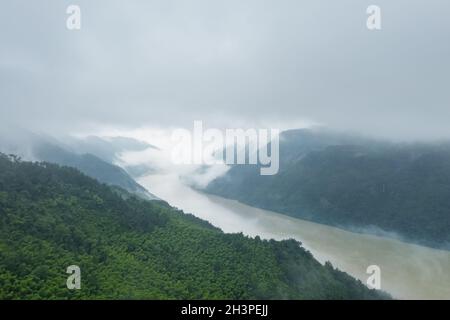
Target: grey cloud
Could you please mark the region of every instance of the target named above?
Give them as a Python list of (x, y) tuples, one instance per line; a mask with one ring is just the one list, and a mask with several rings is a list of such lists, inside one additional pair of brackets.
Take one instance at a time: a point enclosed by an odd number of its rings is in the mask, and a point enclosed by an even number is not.
[[(216, 126), (240, 123), (271, 123), (307, 119), (336, 128), (396, 138), (431, 138), (450, 137), (450, 92), (449, 88), (450, 60), (450, 3), (445, 0), (416, 1), (298, 0), (265, 1), (211, 0), (110, 1), (104, 0), (40, 1), (4, 0), (0, 6), (0, 122), (18, 123), (23, 126), (46, 131), (74, 131), (105, 125), (132, 127), (147, 125), (175, 125), (190, 126), (195, 118)], [(82, 11), (82, 30), (72, 32), (65, 29), (65, 9), (70, 4), (79, 4)], [(382, 8), (382, 31), (370, 32), (365, 27), (367, 5), (375, 3)]]

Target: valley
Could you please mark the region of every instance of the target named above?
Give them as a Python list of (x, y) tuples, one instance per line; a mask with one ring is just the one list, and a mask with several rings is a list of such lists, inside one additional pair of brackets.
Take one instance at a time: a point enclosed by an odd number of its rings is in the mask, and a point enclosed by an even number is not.
[(291, 217), (270, 211), (259, 209), (231, 200), (198, 192), (180, 182), (177, 175), (150, 175), (137, 181), (157, 196), (164, 199), (174, 206), (208, 221), (228, 233), (240, 232), (253, 237), (258, 236), (265, 239), (282, 239), (293, 238), (302, 242), (305, 248), (311, 251), (315, 258), (322, 263), (329, 261), (338, 268), (365, 282), (368, 276), (365, 269), (370, 265), (378, 265), (381, 269), (381, 289), (388, 292), (398, 299), (450, 299), (450, 273), (450, 252), (406, 243), (399, 240), (371, 235), (350, 232), (337, 228)]

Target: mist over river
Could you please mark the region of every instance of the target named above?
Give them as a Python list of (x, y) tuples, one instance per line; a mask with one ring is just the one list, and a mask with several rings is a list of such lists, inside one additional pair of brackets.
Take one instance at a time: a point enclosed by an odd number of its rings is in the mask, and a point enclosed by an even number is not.
[(336, 267), (348, 273), (366, 283), (368, 275), (365, 271), (369, 265), (378, 265), (381, 269), (381, 289), (390, 293), (394, 298), (403, 299), (450, 299), (450, 251), (438, 250), (407, 243), (393, 239), (370, 235), (349, 232), (336, 228), (286, 216), (281, 214), (248, 206), (235, 201), (201, 193), (182, 183), (176, 174), (167, 175), (150, 175), (140, 179), (139, 182), (155, 195), (165, 200), (175, 207), (208, 221), (228, 233), (240, 232), (253, 237), (258, 235), (262, 238), (279, 240), (293, 238), (302, 242), (304, 247), (310, 251), (321, 262), (329, 261)]

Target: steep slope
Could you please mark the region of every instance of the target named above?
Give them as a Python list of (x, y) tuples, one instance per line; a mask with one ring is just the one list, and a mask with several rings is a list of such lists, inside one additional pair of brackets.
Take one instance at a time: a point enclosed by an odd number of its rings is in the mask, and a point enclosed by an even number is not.
[(448, 143), (425, 144), (398, 144), (379, 142), (344, 136), (310, 132), (305, 130), (287, 132), (282, 135), (280, 143), (280, 152), (281, 162), (279, 174), (272, 176), (260, 176), (257, 166), (234, 166), (226, 175), (215, 180), (206, 188), (208, 192), (235, 199), (251, 205), (280, 212), (293, 216), (333, 225), (348, 229), (375, 233), (394, 234), (407, 240), (439, 248), (450, 248), (450, 147)]
[(121, 155), (128, 152), (142, 152), (150, 149), (155, 152), (159, 152), (161, 150), (155, 146), (142, 141), (130, 138), (117, 136), (115, 137), (105, 137), (89, 136), (84, 138), (68, 138), (64, 139), (64, 143), (67, 149), (78, 154), (91, 154), (109, 163), (115, 164), (120, 163), (120, 166), (134, 179), (136, 179), (151, 173), (157, 173), (158, 171), (157, 166), (152, 161), (152, 156), (149, 156), (147, 163), (137, 165), (124, 163), (121, 158)]
[[(240, 299), (261, 298), (326, 299), (365, 299), (388, 298), (385, 294), (367, 288), (359, 282), (328, 264), (323, 266), (293, 240), (280, 242), (249, 238), (239, 234), (225, 234), (204, 221), (175, 210), (162, 202), (146, 201), (119, 193), (71, 168), (45, 163), (31, 163), (0, 155), (0, 299), (59, 299), (130, 298), (134, 299), (231, 298)], [(66, 285), (66, 267), (77, 264), (81, 269), (81, 290), (67, 290)]]
[[(152, 146), (132, 139), (118, 137), (114, 138), (109, 141), (94, 137), (83, 140), (68, 138), (68, 144), (64, 144), (57, 140), (49, 136), (16, 129), (8, 132), (8, 135), (0, 136), (0, 152), (8, 154), (16, 154), (27, 160), (33, 160), (44, 161), (77, 168), (87, 175), (103, 183), (120, 187), (145, 199), (152, 200), (158, 200), (158, 198), (149, 192), (135, 181), (125, 170), (118, 166), (113, 164), (115, 154), (121, 150), (140, 150), (153, 147)], [(96, 154), (89, 153), (88, 150), (96, 150)]]
[(125, 170), (117, 166), (107, 162), (91, 154), (77, 154), (66, 150), (59, 146), (47, 143), (42, 143), (34, 146), (33, 151), (35, 156), (42, 161), (43, 161), (76, 168), (85, 174), (98, 180), (103, 183), (120, 187), (130, 192), (149, 200), (155, 200), (157, 198), (136, 182), (128, 174)]
[(130, 138), (117, 136), (118, 137), (110, 137), (106, 138), (95, 136), (88, 136), (84, 138), (73, 138), (69, 137), (64, 139), (67, 149), (76, 153), (83, 154), (87, 153), (94, 155), (103, 160), (110, 163), (115, 163), (118, 159), (117, 155), (123, 152), (134, 151), (142, 151), (148, 149), (153, 149), (157, 150), (158, 149), (154, 146), (145, 142)]

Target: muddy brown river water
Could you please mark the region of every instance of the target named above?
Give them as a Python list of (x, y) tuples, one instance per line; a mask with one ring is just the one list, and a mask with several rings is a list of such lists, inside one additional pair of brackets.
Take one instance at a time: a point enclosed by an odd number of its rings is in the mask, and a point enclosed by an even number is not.
[(274, 212), (255, 208), (235, 201), (201, 193), (183, 184), (176, 175), (150, 175), (139, 180), (149, 191), (168, 202), (173, 206), (208, 221), (228, 233), (240, 232), (253, 237), (258, 235), (262, 238), (279, 240), (289, 238), (297, 239), (321, 262), (330, 261), (333, 265), (366, 283), (368, 276), (366, 270), (369, 265), (378, 265), (381, 270), (381, 289), (387, 291), (397, 299), (450, 299), (450, 251), (438, 250), (407, 243), (395, 239), (350, 232), (337, 228), (294, 218)]

